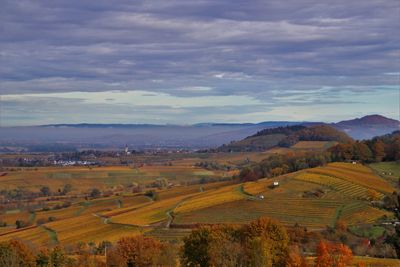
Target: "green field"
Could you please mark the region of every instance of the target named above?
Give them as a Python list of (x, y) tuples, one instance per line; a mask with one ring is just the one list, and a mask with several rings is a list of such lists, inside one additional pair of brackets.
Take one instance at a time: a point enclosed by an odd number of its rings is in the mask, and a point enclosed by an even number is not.
[(373, 163), (369, 165), (372, 169), (376, 171), (376, 173), (385, 178), (395, 185), (399, 185), (400, 173), (400, 163), (398, 162), (382, 162), (378, 163)]

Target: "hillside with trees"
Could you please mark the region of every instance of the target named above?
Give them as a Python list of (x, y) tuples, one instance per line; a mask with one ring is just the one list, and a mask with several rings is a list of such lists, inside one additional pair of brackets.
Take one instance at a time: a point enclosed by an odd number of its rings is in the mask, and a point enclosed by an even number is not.
[[(358, 161), (363, 163), (367, 163), (387, 161), (400, 161), (400, 130), (387, 135), (376, 137), (370, 140), (358, 141), (354, 141), (343, 133), (337, 133), (324, 126), (317, 126), (310, 128), (303, 128), (285, 139), (288, 140), (317, 140), (319, 139), (343, 141), (325, 151), (301, 153), (291, 153), (280, 155), (272, 155), (260, 162), (253, 164), (242, 169), (240, 175), (241, 179), (245, 181), (254, 180), (264, 177), (271, 177), (300, 170), (324, 165), (330, 162), (339, 162)], [(328, 133), (325, 137), (322, 133)]]
[(280, 127), (262, 130), (251, 136), (239, 141), (235, 141), (222, 146), (217, 149), (218, 152), (235, 152), (264, 151), (276, 146), (283, 147), (289, 147), (300, 141), (336, 141), (342, 143), (348, 143), (354, 141), (347, 134), (336, 129), (328, 125), (322, 124), (320, 125), (310, 126), (308, 127), (300, 125)]

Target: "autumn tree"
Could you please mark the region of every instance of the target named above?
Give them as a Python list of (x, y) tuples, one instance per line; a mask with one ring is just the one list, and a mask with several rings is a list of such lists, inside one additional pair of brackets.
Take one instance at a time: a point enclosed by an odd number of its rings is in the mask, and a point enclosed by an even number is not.
[(50, 263), (50, 253), (48, 249), (41, 249), (36, 256), (36, 266), (39, 267), (48, 267)]
[(35, 267), (36, 265), (36, 260), (34, 255), (31, 249), (30, 248), (20, 241), (16, 240), (11, 240), (10, 242), (9, 240), (10, 247), (13, 248), (16, 253), (18, 261), (20, 266), (29, 267)]
[(258, 249), (263, 248), (262, 255), (269, 258), (272, 265), (264, 265), (267, 266), (285, 266), (286, 261), (288, 256), (288, 247), (289, 239), (285, 228), (278, 223), (268, 218), (262, 217), (258, 219), (245, 226), (244, 227), (244, 235), (247, 242), (252, 247)]
[(119, 257), (123, 259), (125, 266), (151, 266), (155, 263), (161, 252), (161, 242), (153, 238), (145, 237), (142, 235), (135, 236), (129, 237), (124, 237), (119, 240), (115, 248), (115, 252)]
[(321, 241), (318, 245), (316, 251), (317, 257), (315, 263), (315, 267), (319, 267), (332, 266), (332, 260), (329, 254), (329, 245), (327, 242), (323, 241)]
[(348, 226), (347, 227), (347, 223), (345, 221), (341, 220), (337, 220), (336, 224), (335, 225), (335, 229), (341, 231), (346, 231)]
[(261, 218), (247, 225), (241, 226), (229, 225), (207, 226), (202, 226), (192, 231), (190, 235), (184, 238), (184, 243), (181, 252), (181, 264), (184, 266), (276, 266), (285, 266), (288, 254), (288, 245), (289, 239), (284, 227), (273, 221), (267, 218)]
[(351, 263), (353, 255), (351, 249), (346, 246), (342, 244), (337, 244), (329, 243), (325, 241), (320, 241), (317, 247), (317, 257), (315, 261), (315, 267), (324, 267), (328, 266), (343, 267), (347, 266)]
[(60, 246), (55, 246), (57, 247), (54, 247), (50, 254), (50, 266), (53, 267), (60, 267), (64, 266), (64, 265), (67, 260), (64, 249)]
[(85, 252), (79, 255), (75, 264), (76, 266), (95, 267), (105, 267), (106, 265), (106, 264), (95, 257), (95, 256), (88, 252)]
[(228, 267), (245, 266), (246, 260), (245, 248), (242, 246), (241, 239), (241, 230), (238, 226), (232, 225), (221, 225), (213, 228), (210, 235), (211, 239), (208, 248), (208, 252), (210, 259), (210, 265), (215, 266)]
[(383, 142), (379, 139), (373, 144), (372, 149), (374, 157), (374, 161), (379, 162), (381, 162), (385, 156), (385, 147)]
[(18, 256), (16, 252), (10, 245), (8, 242), (1, 242), (0, 245), (0, 266), (18, 267), (19, 265)]
[(304, 256), (301, 255), (300, 250), (298, 246), (293, 246), (295, 247), (291, 247), (290, 250), (287, 261), (286, 266), (287, 267), (308, 267), (308, 265)]
[(184, 239), (184, 244), (181, 250), (181, 263), (185, 266), (221, 266), (225, 267), (232, 266), (245, 266), (246, 260), (245, 248), (242, 244), (242, 238), (243, 228), (238, 226), (227, 224), (229, 225), (202, 226), (197, 229), (193, 230), (191, 234)]
[(372, 159), (372, 153), (370, 149), (365, 143), (359, 142), (355, 142), (353, 145), (353, 150), (354, 152), (353, 159), (362, 161), (363, 162), (370, 162)]
[(190, 235), (184, 238), (183, 241), (184, 243), (181, 249), (181, 262), (182, 266), (186, 266), (193, 267), (197, 266), (204, 267), (209, 266), (210, 258), (208, 253), (209, 249), (209, 244), (211, 240), (211, 227), (206, 226), (202, 226), (197, 229), (193, 230)]

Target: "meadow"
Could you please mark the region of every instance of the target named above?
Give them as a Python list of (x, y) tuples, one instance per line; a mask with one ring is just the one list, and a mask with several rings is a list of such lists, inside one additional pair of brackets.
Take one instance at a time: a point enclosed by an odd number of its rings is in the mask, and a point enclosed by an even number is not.
[(400, 163), (398, 162), (381, 162), (377, 163), (373, 163), (368, 166), (378, 175), (382, 177), (395, 186), (400, 184), (399, 182), (400, 176)]

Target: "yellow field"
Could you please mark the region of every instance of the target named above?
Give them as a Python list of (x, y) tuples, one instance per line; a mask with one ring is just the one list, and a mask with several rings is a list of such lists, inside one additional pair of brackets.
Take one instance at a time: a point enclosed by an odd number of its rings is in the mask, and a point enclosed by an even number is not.
[(349, 225), (365, 224), (374, 223), (378, 219), (385, 215), (389, 217), (393, 217), (393, 214), (387, 211), (386, 211), (371, 207), (364, 202), (352, 202), (345, 205), (341, 210), (340, 219), (344, 221)]
[[(400, 260), (396, 259), (378, 258), (356, 256), (353, 257), (352, 265), (350, 266), (357, 266), (358, 263), (364, 263), (366, 267), (396, 267), (400, 266)], [(314, 266), (315, 258), (316, 257), (307, 257), (307, 262), (310, 266)]]
[(359, 263), (365, 263), (367, 267), (396, 267), (400, 266), (400, 260), (396, 259), (375, 258), (367, 257), (359, 257), (355, 256), (353, 259), (353, 264), (355, 265)]
[[(382, 179), (376, 176), (367, 168), (363, 166), (343, 163), (335, 164), (324, 167), (310, 169), (270, 179), (262, 179), (256, 182), (248, 182), (243, 185), (243, 192), (257, 197), (251, 200), (239, 200), (234, 197), (234, 190), (224, 188), (211, 192), (206, 195), (200, 195), (186, 201), (174, 210), (177, 216), (175, 223), (180, 224), (233, 222), (238, 223), (247, 222), (260, 216), (266, 216), (274, 218), (288, 226), (297, 223), (308, 226), (314, 229), (323, 228), (328, 225), (333, 227), (338, 219), (342, 219), (350, 225), (373, 223), (385, 215), (389, 217), (394, 216), (389, 212), (380, 210), (370, 206), (368, 199), (368, 192), (377, 191), (383, 192), (381, 185), (387, 191), (395, 190)], [(324, 192), (319, 197), (307, 196), (304, 192), (318, 192)], [(277, 188), (270, 188), (274, 181), (280, 182)], [(383, 197), (382, 193), (376, 192), (378, 196)], [(360, 181), (361, 177), (365, 177), (366, 181)]]
[(34, 246), (46, 246), (50, 244), (51, 243), (51, 239), (47, 232), (44, 228), (34, 226), (34, 227), (27, 229), (20, 229), (19, 231), (15, 231), (6, 235), (4, 235), (0, 236), (0, 241), (6, 241), (12, 239), (21, 239), (30, 244)]
[(345, 180), (349, 182), (363, 186), (363, 187), (389, 194), (395, 191), (395, 188), (387, 182), (381, 178), (377, 176), (368, 168), (360, 164), (340, 163), (332, 163), (325, 167), (314, 168), (307, 170), (307, 172), (320, 174), (328, 176), (334, 177)]
[(43, 211), (39, 211), (35, 213), (35, 222), (39, 220), (43, 220), (43, 219), (47, 220), (49, 217), (53, 217), (57, 220), (61, 220), (73, 217), (81, 211), (82, 207), (83, 206), (77, 205), (70, 206), (72, 207), (57, 210)]
[[(310, 173), (306, 172), (302, 172), (295, 176), (295, 179), (312, 183), (323, 185), (328, 187), (336, 192), (340, 193), (339, 196), (343, 198), (364, 199), (368, 199), (368, 191), (371, 190), (375, 192), (380, 198), (384, 197), (382, 193), (378, 193), (376, 190), (370, 189), (355, 183), (349, 182), (351, 181), (317, 173), (310, 172)], [(337, 194), (332, 195), (336, 198), (339, 195)], [(328, 194), (323, 197), (328, 197), (332, 194)]]
[(105, 223), (103, 219), (93, 215), (94, 214), (88, 214), (90, 215), (85, 215), (60, 221), (58, 221), (46, 224), (47, 227), (53, 230), (57, 233), (57, 237), (59, 241), (63, 244), (75, 244), (81, 241), (86, 242), (99, 242), (103, 240), (116, 241), (122, 236), (134, 234), (141, 232), (139, 229), (134, 227), (124, 226), (109, 224)]
[[(167, 212), (172, 209), (181, 201), (185, 198), (192, 195), (183, 195), (177, 197), (169, 198), (164, 200), (156, 201), (148, 205), (142, 205), (136, 209), (111, 217), (111, 222), (116, 223), (134, 225), (145, 226), (167, 220), (168, 219)], [(200, 194), (198, 193), (194, 193), (193, 195)]]
[(220, 171), (209, 171), (204, 169), (191, 166), (144, 166), (140, 168), (133, 168), (125, 166), (107, 167), (51, 167), (29, 168), (20, 168), (14, 171), (7, 171), (6, 175), (0, 177), (0, 190), (4, 189), (8, 190), (17, 188), (21, 188), (33, 191), (38, 191), (43, 186), (49, 186), (53, 192), (61, 188), (66, 184), (71, 184), (74, 192), (84, 192), (96, 187), (103, 190), (110, 189), (120, 185), (130, 185), (133, 183), (149, 183), (160, 177), (166, 178), (175, 183), (197, 180), (203, 177), (223, 177), (227, 173)]
[(0, 214), (0, 221), (6, 222), (9, 225), (15, 225), (17, 219), (18, 220), (22, 220), (26, 222), (29, 221), (30, 215), (30, 213), (26, 211), (12, 210), (14, 211), (7, 212), (3, 214)]
[(187, 212), (213, 206), (227, 202), (231, 202), (236, 200), (245, 199), (244, 195), (240, 193), (238, 189), (238, 185), (232, 185), (230, 186), (226, 186), (220, 189), (210, 191), (200, 194), (185, 201), (176, 208), (173, 212), (180, 213)]
[[(304, 191), (318, 189), (317, 185), (295, 180), (289, 176), (272, 179), (264, 179), (257, 182), (245, 183), (243, 187), (244, 191), (257, 196), (263, 196), (263, 199), (253, 200), (242, 200), (230, 202), (196, 211), (187, 213), (178, 214), (177, 223), (193, 223), (197, 220), (204, 223), (208, 220), (213, 223), (218, 222), (225, 222), (246, 223), (261, 216), (265, 216), (277, 219), (283, 224), (291, 226), (297, 223), (307, 226), (313, 229), (318, 229), (323, 228), (327, 225), (334, 225), (337, 213), (343, 202), (335, 200), (311, 199), (302, 197)], [(280, 182), (280, 186), (274, 189), (267, 188), (271, 183), (276, 180)]]

